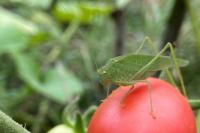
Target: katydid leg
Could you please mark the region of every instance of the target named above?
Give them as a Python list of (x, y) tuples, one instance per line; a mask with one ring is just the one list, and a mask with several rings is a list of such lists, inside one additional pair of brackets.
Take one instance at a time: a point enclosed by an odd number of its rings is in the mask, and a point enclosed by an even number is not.
[(178, 87), (170, 71), (168, 69), (163, 71), (167, 72), (166, 73), (170, 81), (170, 83), (171, 83), (176, 87)]
[(136, 77), (137, 77), (142, 74), (144, 74), (155, 61), (168, 49), (170, 49), (171, 55), (172, 55), (172, 59), (174, 63), (175, 67), (177, 71), (178, 76), (181, 84), (181, 88), (183, 93), (183, 95), (187, 97), (187, 95), (183, 80), (180, 69), (179, 68), (178, 62), (176, 60), (176, 56), (172, 46), (170, 43), (167, 43), (163, 49), (148, 63), (143, 67), (135, 74), (134, 73), (133, 78)]
[(137, 54), (141, 51), (147, 41), (149, 44), (150, 44), (153, 50), (153, 52), (157, 53), (157, 50), (151, 39), (147, 36), (143, 39), (142, 43), (135, 53), (136, 54)]
[(166, 44), (169, 46), (172, 57), (173, 63), (174, 61), (175, 68), (177, 72), (178, 77), (180, 81), (182, 92), (185, 97), (187, 97), (187, 94), (186, 89), (184, 83), (184, 82), (180, 69), (178, 62), (177, 63), (175, 52), (171, 44), (170, 43)]
[[(152, 95), (151, 96), (152, 91), (152, 87), (151, 83), (147, 80), (136, 80), (132, 82), (131, 81), (132, 85), (122, 98), (120, 102), (120, 105), (124, 106), (123, 105), (125, 101), (125, 100), (130, 93), (134, 90), (134, 84), (139, 82), (143, 82), (147, 84), (148, 85), (147, 89), (148, 89), (149, 103), (149, 111), (151, 115), (154, 119), (156, 118), (153, 110), (153, 106)], [(131, 84), (129, 83), (128, 83), (126, 84)]]

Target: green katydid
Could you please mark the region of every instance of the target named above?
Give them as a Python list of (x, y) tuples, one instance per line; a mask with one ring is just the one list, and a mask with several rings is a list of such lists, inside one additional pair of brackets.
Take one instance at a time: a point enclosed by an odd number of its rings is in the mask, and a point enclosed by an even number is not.
[[(116, 57), (113, 58), (108, 61), (105, 66), (104, 66), (98, 70), (98, 74), (102, 77), (103, 81), (108, 82), (110, 82), (119, 85), (133, 85), (122, 100), (131, 92), (134, 87), (134, 83), (138, 82), (139, 81), (148, 82), (143, 79), (145, 79), (150, 76), (155, 72), (159, 70), (165, 70), (172, 67), (175, 67), (179, 78), (180, 80), (182, 90), (184, 95), (186, 96), (186, 93), (183, 81), (179, 67), (180, 66), (186, 66), (188, 63), (188, 61), (181, 59), (177, 59), (175, 53), (173, 49), (172, 44), (168, 43), (165, 46), (158, 54), (154, 56), (150, 55), (142, 55), (138, 54), (140, 50), (141, 50), (143, 46), (145, 41), (143, 41), (143, 42), (136, 54), (132, 54), (124, 55)], [(162, 56), (162, 54), (169, 48), (171, 52), (171, 56)], [(152, 104), (150, 92), (151, 90), (149, 86), (150, 104), (151, 108), (151, 112), (153, 112), (152, 109)], [(149, 38), (145, 38), (145, 40), (150, 40)]]

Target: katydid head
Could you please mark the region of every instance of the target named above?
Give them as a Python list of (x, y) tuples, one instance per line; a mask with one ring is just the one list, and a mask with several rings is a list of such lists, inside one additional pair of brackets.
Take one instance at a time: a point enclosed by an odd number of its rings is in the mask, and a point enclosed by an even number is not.
[(105, 84), (107, 84), (110, 80), (111, 79), (109, 73), (107, 72), (107, 68), (109, 68), (105, 66), (97, 70), (97, 72), (100, 76)]
[(107, 84), (111, 82), (115, 82), (115, 77), (118, 77), (116, 76), (117, 72), (117, 71), (114, 70), (119, 67), (118, 64), (116, 64), (119, 60), (121, 57), (124, 57), (122, 56), (118, 56), (120, 57), (115, 57), (111, 59), (108, 60), (108, 61), (104, 66), (97, 70), (97, 72), (100, 76), (102, 79), (105, 85), (106, 84)]

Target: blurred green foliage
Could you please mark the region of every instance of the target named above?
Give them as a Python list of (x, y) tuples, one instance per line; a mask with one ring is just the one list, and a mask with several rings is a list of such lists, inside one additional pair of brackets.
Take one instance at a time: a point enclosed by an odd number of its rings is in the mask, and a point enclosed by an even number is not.
[[(88, 113), (88, 117), (81, 118), (80, 114), (87, 114), (87, 109), (92, 105), (98, 105), (102, 99), (106, 98), (106, 88), (101, 83), (96, 71), (101, 66), (110, 58), (114, 56), (115, 43), (115, 29), (113, 21), (111, 17), (112, 12), (119, 9), (125, 11), (124, 53), (132, 53), (136, 51), (145, 36), (149, 36), (158, 47), (171, 10), (175, 0), (162, 1), (116, 0), (87, 0), (10, 0), (0, 0), (0, 58), (1, 62), (0, 67), (0, 109), (6, 112), (19, 122), (26, 125), (27, 129), (35, 133), (46, 132), (52, 128), (58, 126), (51, 133), (61, 130), (73, 132), (75, 128), (84, 130), (92, 113)], [(197, 42), (198, 36), (197, 32), (200, 16), (198, 16), (200, 2), (195, 0), (190, 3), (190, 12), (186, 17), (178, 40), (177, 41), (178, 46), (176, 50), (179, 57), (190, 60), (190, 65), (182, 70), (190, 98), (199, 98), (200, 90), (199, 79), (200, 69), (200, 59)], [(70, 114), (65, 112), (69, 106), (78, 96), (79, 100), (74, 103), (75, 109)], [(70, 116), (70, 120), (73, 124), (66, 124), (66, 117)]]

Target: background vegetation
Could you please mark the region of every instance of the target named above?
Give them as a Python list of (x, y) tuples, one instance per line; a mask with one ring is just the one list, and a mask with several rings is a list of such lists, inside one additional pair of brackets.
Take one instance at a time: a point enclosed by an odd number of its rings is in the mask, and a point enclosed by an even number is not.
[[(34, 133), (41, 133), (46, 132), (58, 125), (65, 123), (65, 127), (60, 126), (55, 130), (65, 129), (70, 133), (73, 127), (78, 132), (82, 132), (82, 125), (86, 127), (88, 120), (95, 107), (90, 105), (98, 105), (102, 99), (106, 98), (106, 88), (102, 83), (96, 72), (97, 69), (104, 64), (109, 58), (126, 53), (134, 53), (141, 43), (145, 36), (149, 36), (160, 50), (167, 42), (173, 42), (178, 56), (190, 61), (190, 65), (182, 69), (189, 97), (190, 98), (200, 98), (200, 38), (200, 19), (199, 21), (200, 3), (198, 0), (189, 1), (175, 0), (146, 0), (142, 1), (138, 0), (64, 0), (1, 0), (0, 3), (0, 101), (0, 109), (5, 112), (18, 122), (24, 125), (30, 131)], [(148, 52), (148, 44), (143, 52)], [(83, 115), (84, 123), (81, 120)]]

